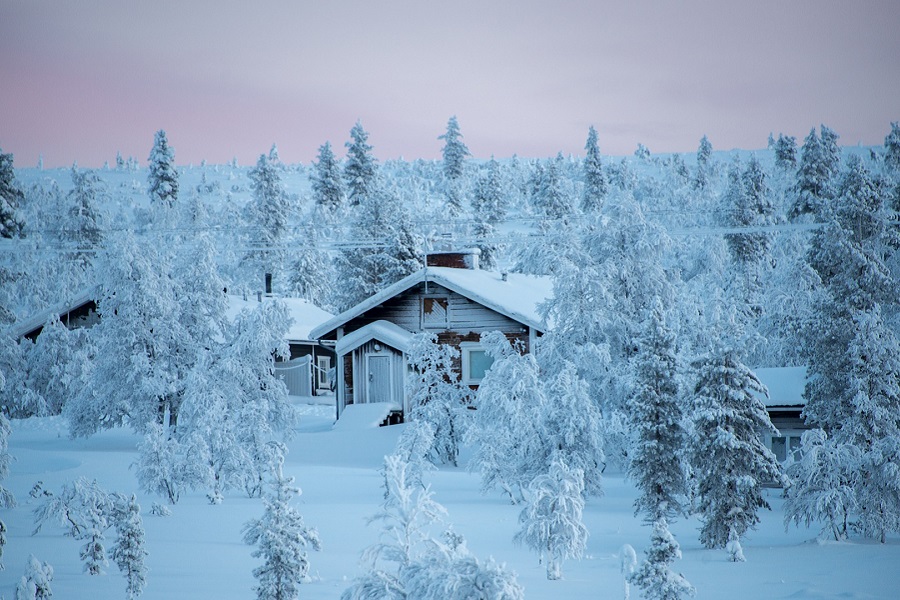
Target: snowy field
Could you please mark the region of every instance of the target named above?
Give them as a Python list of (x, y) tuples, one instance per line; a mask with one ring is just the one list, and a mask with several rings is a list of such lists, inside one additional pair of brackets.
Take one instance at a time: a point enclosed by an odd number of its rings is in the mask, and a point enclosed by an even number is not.
[[(817, 528), (784, 531), (780, 490), (767, 491), (773, 511), (761, 513), (762, 525), (742, 541), (747, 563), (729, 563), (724, 551), (705, 550), (697, 539), (699, 524), (695, 519), (677, 521), (671, 528), (685, 555), (675, 565), (697, 589), (697, 598), (722, 599), (828, 598), (893, 599), (900, 597), (900, 537), (889, 537), (886, 545), (856, 538), (848, 542), (816, 542)], [(137, 436), (124, 429), (108, 430), (88, 439), (70, 440), (64, 419), (53, 417), (13, 421), (9, 452), (15, 457), (5, 485), (16, 495), (19, 505), (3, 514), (9, 531), (0, 574), (0, 597), (12, 598), (30, 553), (54, 567), (53, 597), (68, 600), (124, 598), (125, 580), (111, 563), (103, 576), (83, 574), (78, 551), (82, 542), (64, 536), (61, 528), (48, 524), (35, 536), (32, 511), (37, 503), (28, 493), (38, 480), (51, 492), (80, 476), (95, 478), (107, 491), (138, 492), (132, 464), (137, 458)], [(380, 466), (383, 455), (390, 453), (403, 426), (332, 431), (333, 409), (331, 405), (300, 405), (303, 415), (289, 449), (285, 470), (304, 491), (295, 504), (308, 525), (318, 528), (323, 544), (322, 552), (310, 552), (313, 580), (300, 588), (301, 599), (337, 599), (360, 570), (359, 553), (378, 538), (379, 524), (366, 525), (382, 498)], [(436, 500), (448, 510), (447, 524), (467, 539), (469, 549), (482, 560), (491, 556), (516, 571), (529, 599), (574, 599), (623, 598), (624, 590), (618, 553), (624, 543), (633, 545), (641, 558), (651, 531), (633, 516), (634, 488), (619, 474), (609, 474), (604, 481), (605, 496), (589, 500), (583, 518), (590, 532), (585, 559), (563, 564), (563, 581), (547, 581), (535, 554), (512, 543), (520, 508), (509, 504), (499, 493), (481, 495), (479, 475), (445, 467), (427, 476)], [(163, 499), (138, 493), (146, 534), (149, 573), (143, 599), (197, 598), (236, 599), (254, 597), (252, 569), (260, 563), (242, 541), (242, 524), (262, 514), (262, 502), (232, 491), (221, 505), (209, 505), (203, 492), (186, 493), (167, 518), (150, 515), (150, 505)]]

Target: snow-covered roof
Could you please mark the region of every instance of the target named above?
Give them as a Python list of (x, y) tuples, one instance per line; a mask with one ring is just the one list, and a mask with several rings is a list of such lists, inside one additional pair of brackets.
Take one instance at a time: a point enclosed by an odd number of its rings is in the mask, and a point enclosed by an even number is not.
[(806, 381), (807, 367), (780, 367), (778, 368), (758, 368), (753, 371), (759, 379), (768, 389), (769, 397), (765, 401), (766, 407), (801, 407), (805, 405), (803, 395)]
[(62, 316), (69, 312), (75, 311), (92, 301), (96, 301), (99, 294), (99, 287), (95, 285), (76, 293), (70, 300), (62, 302), (38, 312), (30, 317), (14, 323), (9, 330), (10, 335), (15, 339), (23, 338), (46, 325), (52, 315)]
[(410, 275), (333, 318), (312, 330), (311, 335), (316, 339), (328, 334), (340, 326), (422, 282), (436, 283), (508, 317), (541, 331), (547, 330), (538, 311), (539, 304), (550, 298), (553, 291), (551, 278), (514, 273), (507, 274), (505, 280), (501, 273), (485, 270), (444, 267), (426, 267)]
[(405, 353), (407, 352), (409, 341), (412, 337), (412, 333), (393, 323), (383, 320), (378, 320), (354, 331), (338, 340), (335, 349), (338, 355), (345, 354), (372, 340), (378, 340)]
[[(287, 341), (307, 341), (315, 339), (310, 336), (311, 330), (326, 321), (332, 319), (334, 315), (318, 307), (305, 299), (295, 298), (278, 298), (286, 305), (293, 320), (286, 337)], [(229, 320), (233, 321), (242, 310), (247, 309), (251, 310), (260, 304), (256, 297), (250, 297), (246, 300), (239, 296), (229, 295), (226, 313)], [(272, 301), (271, 297), (263, 295), (262, 302)]]

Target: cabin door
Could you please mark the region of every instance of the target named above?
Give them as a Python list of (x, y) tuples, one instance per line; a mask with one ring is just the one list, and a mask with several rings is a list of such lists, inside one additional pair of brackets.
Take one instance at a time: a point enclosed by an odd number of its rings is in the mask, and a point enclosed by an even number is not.
[(371, 354), (366, 356), (367, 372), (366, 376), (367, 384), (367, 402), (371, 403), (380, 402), (393, 402), (392, 389), (391, 366), (391, 355), (377, 355)]

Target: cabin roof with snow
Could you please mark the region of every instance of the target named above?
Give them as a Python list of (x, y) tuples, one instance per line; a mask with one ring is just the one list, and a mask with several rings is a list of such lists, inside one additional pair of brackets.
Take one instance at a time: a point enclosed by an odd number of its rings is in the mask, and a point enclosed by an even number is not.
[(96, 300), (99, 294), (99, 286), (92, 286), (77, 293), (70, 299), (40, 311), (28, 318), (14, 323), (9, 330), (10, 335), (15, 339), (29, 338), (33, 340), (38, 336), (51, 317), (55, 315), (68, 327), (87, 326), (91, 325), (95, 322)]
[[(316, 338), (311, 337), (311, 330), (334, 317), (332, 313), (324, 310), (304, 299), (298, 298), (279, 298), (287, 306), (289, 313), (293, 320), (285, 338), (289, 342), (311, 341)], [(260, 300), (253, 298), (244, 299), (235, 295), (229, 295), (226, 313), (228, 319), (232, 322), (243, 309), (253, 310), (259, 304)], [(271, 301), (272, 297), (263, 295), (261, 302)]]
[(538, 331), (546, 331), (546, 326), (539, 313), (539, 305), (552, 296), (552, 282), (551, 278), (514, 273), (504, 274), (483, 270), (448, 267), (428, 266), (406, 277), (360, 303), (316, 327), (309, 334), (315, 339), (327, 337), (344, 324), (419, 284), (435, 283)]
[(767, 408), (796, 408), (805, 406), (805, 400), (803, 396), (807, 374), (807, 367), (795, 367), (761, 368), (753, 370), (761, 382), (767, 387), (769, 394), (768, 399), (763, 399)]

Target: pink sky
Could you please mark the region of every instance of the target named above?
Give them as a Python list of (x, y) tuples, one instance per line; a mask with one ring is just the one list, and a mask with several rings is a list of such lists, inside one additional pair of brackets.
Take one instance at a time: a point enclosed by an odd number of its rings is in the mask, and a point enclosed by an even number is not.
[(694, 152), (705, 133), (716, 149), (764, 147), (769, 131), (803, 137), (822, 122), (837, 130), (843, 144), (879, 145), (900, 113), (900, 1), (755, 1), (623, 2), (544, 0), (469, 1), (243, 1), (1, 0), (0, 11), (0, 149), (14, 153), (17, 166), (34, 166), (42, 153), (45, 166), (100, 166), (119, 152), (146, 162), (156, 129), (165, 128), (179, 164), (237, 160), (247, 165), (276, 142), (283, 162), (311, 161), (322, 143), (329, 140), (341, 156), (352, 125), (360, 118), (379, 158), (438, 158), (447, 119), (454, 114), (475, 157), (581, 155), (589, 125), (597, 127), (603, 154), (629, 155), (640, 141), (654, 152)]

